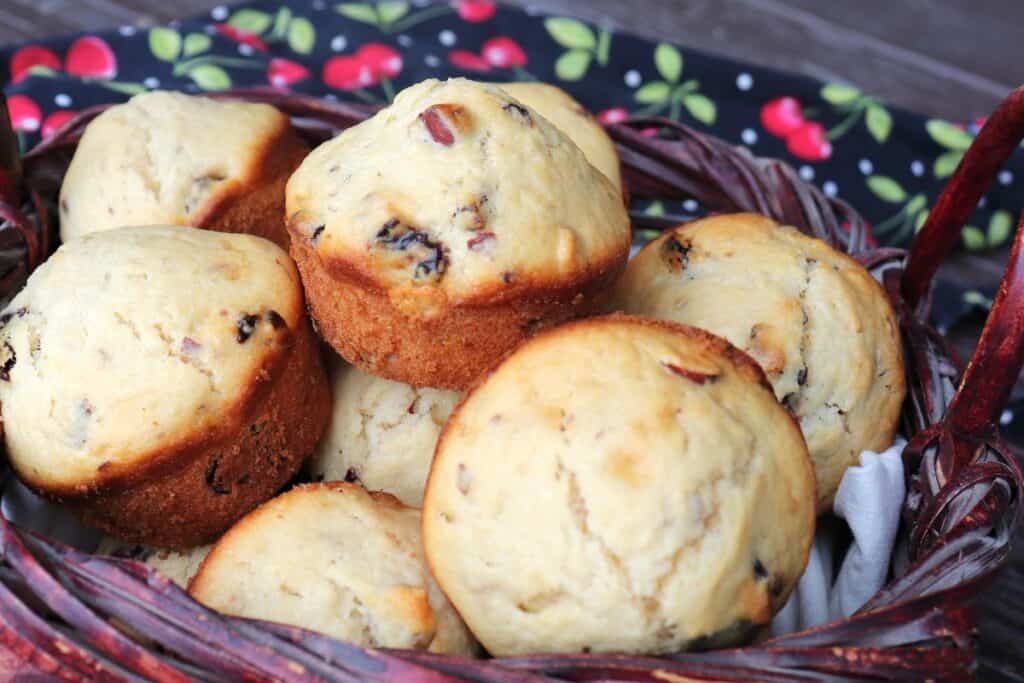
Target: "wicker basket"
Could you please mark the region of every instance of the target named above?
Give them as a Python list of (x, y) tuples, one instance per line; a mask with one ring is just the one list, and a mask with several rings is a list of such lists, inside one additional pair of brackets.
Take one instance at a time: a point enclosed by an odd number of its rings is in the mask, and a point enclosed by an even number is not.
[[(931, 278), (994, 174), (1024, 135), (1024, 87), (1012, 93), (986, 123), (937, 203), (910, 251), (873, 248), (867, 223), (848, 204), (820, 193), (780, 161), (753, 158), (748, 152), (666, 120), (637, 120), (607, 127), (617, 143), (631, 196), (673, 199), (693, 197), (717, 211), (757, 210), (823, 239), (857, 257), (882, 281), (898, 312), (906, 350), (909, 393), (902, 428), (910, 440), (904, 455), (911, 482), (896, 552), (908, 559), (901, 572), (851, 618), (744, 648), (654, 658), (600, 655), (558, 655), (472, 660), (409, 651), (364, 649), (296, 628), (226, 616), (204, 608), (161, 575), (136, 562), (94, 557), (19, 529), (0, 518), (0, 680), (147, 680), (420, 681), (706, 681), (965, 680), (974, 671), (976, 635), (969, 602), (1006, 560), (1017, 521), (1023, 479), (1015, 461), (998, 432), (997, 421), (1024, 360), (1024, 228), (1017, 232), (1006, 273), (974, 356), (963, 370), (943, 338), (927, 324)], [(66, 165), (85, 124), (101, 109), (84, 112), (20, 160), (8, 121), (0, 130), (0, 245), (17, 258), (0, 281), (0, 292), (10, 295), (54, 247), (53, 203)], [(271, 102), (288, 114), (312, 144), (366, 117), (367, 109), (271, 91), (249, 90), (221, 96)], [(660, 228), (658, 219), (634, 215), (637, 226)], [(0, 459), (1, 486), (10, 471)]]

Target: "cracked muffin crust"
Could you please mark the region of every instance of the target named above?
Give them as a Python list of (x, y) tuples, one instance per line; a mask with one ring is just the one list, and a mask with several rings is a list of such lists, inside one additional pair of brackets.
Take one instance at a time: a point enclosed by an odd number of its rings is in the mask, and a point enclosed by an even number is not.
[(649, 243), (632, 259), (618, 287), (613, 307), (628, 313), (655, 317), (700, 327), (725, 338), (751, 355), (762, 366), (779, 400), (798, 419), (816, 468), (819, 512), (830, 508), (844, 471), (857, 463), (861, 450), (881, 451), (892, 446), (906, 389), (900, 336), (892, 307), (883, 289), (859, 263), (822, 242), (757, 214), (744, 213), (711, 217), (676, 227)]
[(185, 225), (228, 232), (242, 232), (262, 236), (286, 247), (288, 238), (284, 223), (284, 189), (288, 178), (309, 150), (296, 134), (286, 116), (270, 105), (218, 100), (169, 92), (154, 91), (139, 95), (98, 115), (87, 127), (79, 143), (61, 187), (59, 209), (62, 241), (81, 235), (123, 226), (160, 224)]
[(180, 550), (173, 550), (126, 543), (110, 537), (104, 537), (94, 552), (97, 555), (103, 555), (139, 561), (160, 572), (183, 589), (187, 587), (190, 580), (197, 572), (201, 563), (213, 546), (206, 545)]
[(542, 327), (593, 312), (606, 303), (610, 287), (623, 269), (630, 245), (630, 225), (620, 194), (608, 179), (588, 162), (579, 148), (549, 122), (495, 86), (457, 79), (425, 81), (402, 91), (391, 106), (312, 151), (287, 184), (287, 208), (292, 253), (301, 272), (311, 310), (325, 339), (348, 361), (372, 373), (419, 386), (460, 389), (524, 338)]
[(474, 639), (430, 576), (422, 557), (419, 511), (402, 505), (389, 494), (368, 492), (358, 486), (340, 481), (299, 486), (259, 507), (236, 524), (215, 545), (188, 588), (198, 601), (224, 613), (296, 625), (364, 646), (412, 649), (472, 656), (477, 650)]
[(814, 527), (814, 476), (804, 441), (793, 419), (778, 404), (756, 363), (723, 340), (698, 329), (642, 318), (611, 316), (567, 324), (526, 341), (467, 392), (442, 430), (426, 489), (422, 517), (426, 555), (436, 579), (484, 647), (495, 656), (543, 652), (670, 653), (690, 646), (733, 643), (752, 627), (766, 623), (783, 604), (805, 567)]
[(443, 425), (460, 397), (457, 392), (417, 387), (368, 374), (339, 359), (330, 371), (333, 401), (332, 414), (328, 427), (308, 467), (314, 479), (359, 482), (368, 489), (390, 493), (406, 505), (417, 508), (421, 505), (424, 487), (437, 439)]
[(562, 89), (550, 84), (539, 82), (510, 82), (496, 84), (508, 94), (545, 118), (566, 135), (578, 146), (591, 164), (605, 175), (620, 192), (624, 192), (621, 175), (620, 161), (614, 144), (601, 125), (583, 106)]
[(66, 503), (87, 523), (123, 540), (163, 547), (189, 547), (209, 541), (247, 511), (273, 494), (293, 475), (314, 448), (329, 414), (329, 393), (317, 343), (304, 310), (300, 279), (287, 254), (267, 240), (247, 235), (158, 226), (101, 231), (67, 242), (37, 270), (0, 317), (0, 353), (3, 357), (0, 396), (8, 456), (18, 476), (41, 495)]

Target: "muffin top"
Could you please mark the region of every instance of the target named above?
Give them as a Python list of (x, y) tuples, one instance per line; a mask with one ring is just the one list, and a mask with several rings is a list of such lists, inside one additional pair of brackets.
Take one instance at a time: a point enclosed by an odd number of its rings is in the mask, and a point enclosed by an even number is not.
[(560, 651), (674, 652), (700, 638), (724, 638), (740, 633), (745, 622), (763, 625), (782, 604), (805, 567), (814, 526), (814, 478), (806, 448), (795, 422), (778, 404), (754, 361), (721, 339), (699, 330), (641, 318), (613, 316), (568, 324), (529, 339), (467, 393), (446, 424), (438, 444), (424, 498), (423, 519), (427, 559), (439, 583), (484, 646), (494, 655)]
[(905, 392), (901, 342), (892, 306), (883, 290), (859, 263), (818, 240), (756, 214), (719, 215), (681, 225), (646, 245), (630, 262), (615, 297), (616, 309), (693, 325), (722, 336), (751, 355), (761, 365), (782, 404), (798, 419), (816, 468), (820, 509), (828, 508), (846, 468), (856, 462), (862, 449), (880, 451), (891, 446)]
[(28, 483), (53, 492), (83, 493), (106, 483), (125, 482), (187, 448), (208, 446), (241, 427), (246, 411), (259, 395), (259, 387), (271, 378), (304, 314), (301, 286), (294, 265), (281, 249), (261, 238), (178, 227), (132, 227), (90, 234), (65, 244), (38, 269), (0, 317), (0, 397), (8, 452), (15, 469)]
[(404, 506), (388, 494), (367, 492), (359, 486), (336, 481), (298, 487), (268, 502), (241, 520), (216, 544), (188, 588), (198, 601), (225, 613), (300, 626), (365, 646), (416, 649), (467, 655), (475, 653), (475, 641), (429, 575), (422, 556), (418, 511)]
[(107, 109), (87, 126), (62, 183), (59, 206), (62, 239), (123, 226), (156, 224), (199, 225), (221, 200), (243, 189), (260, 174), (273, 142), (290, 129), (287, 117), (270, 105), (213, 99), (170, 92), (153, 91), (135, 96), (127, 102)]
[(548, 83), (523, 81), (498, 84), (501, 89), (545, 118), (568, 136), (583, 152), (588, 160), (610, 180), (621, 193), (622, 183), (619, 159), (614, 144), (598, 121), (580, 104), (562, 89)]
[(459, 399), (459, 392), (413, 386), (372, 375), (339, 360), (331, 370), (333, 404), (331, 420), (309, 465), (311, 475), (328, 480), (355, 480), (372, 490), (384, 491), (395, 496), (404, 504), (418, 508), (421, 504), (424, 486), (438, 436), (445, 421)]
[(314, 150), (290, 179), (287, 190), (287, 210), (292, 238), (308, 240), (327, 269), (387, 291), (393, 302), (419, 312), (436, 305), (502, 301), (523, 293), (574, 285), (620, 261), (630, 245), (630, 225), (621, 197), (611, 182), (588, 162), (579, 148), (549, 122), (495, 86), (457, 79), (424, 81), (401, 92), (391, 106)]
[(190, 580), (197, 572), (202, 562), (213, 545), (204, 545), (182, 550), (175, 550), (130, 544), (109, 536), (103, 538), (93, 554), (105, 555), (142, 562), (161, 573), (180, 587), (186, 588)]

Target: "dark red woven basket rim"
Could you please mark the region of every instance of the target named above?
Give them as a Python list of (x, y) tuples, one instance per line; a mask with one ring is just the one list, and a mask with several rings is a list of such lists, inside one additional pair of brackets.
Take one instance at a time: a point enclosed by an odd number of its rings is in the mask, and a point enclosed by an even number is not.
[[(1024, 361), (1024, 229), (1018, 229), (1004, 277), (974, 356), (963, 370), (942, 337), (927, 322), (930, 282), (977, 201), (1024, 134), (1024, 86), (1011, 93), (985, 125), (941, 195), (910, 251), (871, 248), (867, 223), (852, 207), (805, 182), (783, 161), (755, 158), (746, 150), (664, 119), (644, 119), (606, 126), (620, 153), (631, 196), (670, 199), (694, 198), (715, 211), (756, 211), (823, 239), (859, 259), (882, 281), (898, 313), (906, 351), (909, 393), (902, 428), (911, 439), (903, 455), (912, 476), (899, 542), (908, 566), (851, 618), (743, 648), (653, 658), (616, 655), (551, 655), (475, 660), (410, 651), (365, 649), (301, 629), (222, 615), (202, 607), (162, 575), (137, 562), (92, 556), (20, 529), (0, 518), (0, 679), (43, 674), (66, 680), (148, 680), (421, 681), (524, 681), (575, 680), (632, 681), (701, 680), (739, 681), (964, 680), (975, 667), (974, 620), (967, 603), (1006, 561), (1018, 516), (1023, 477), (997, 429), (998, 418)], [(21, 249), (17, 266), (0, 277), (0, 294), (10, 295), (54, 248), (52, 208), (64, 169), (84, 127), (104, 106), (82, 112), (22, 158), (6, 116), (0, 123), (0, 244)], [(272, 103), (290, 116), (299, 132), (314, 144), (366, 118), (370, 109), (266, 89), (226, 92), (217, 96)], [(633, 215), (636, 226), (665, 227), (664, 219)]]

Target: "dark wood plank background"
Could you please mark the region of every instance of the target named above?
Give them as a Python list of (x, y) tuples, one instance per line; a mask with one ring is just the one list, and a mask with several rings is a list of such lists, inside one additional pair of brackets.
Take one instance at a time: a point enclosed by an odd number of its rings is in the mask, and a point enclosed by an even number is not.
[[(655, 39), (671, 40), (688, 46), (821, 79), (849, 81), (892, 103), (928, 114), (964, 121), (988, 114), (1007, 91), (1024, 81), (1024, 55), (1019, 34), (1024, 24), (1024, 2), (1018, 0), (629, 0), (509, 0), (514, 3), (602, 22)], [(16, 43), (59, 33), (110, 28), (123, 24), (144, 25), (210, 9), (221, 2), (201, 0), (0, 0), (0, 44)], [(980, 680), (1024, 682), (1024, 534), (1020, 535), (1012, 563), (979, 603), (982, 630)], [(946, 275), (969, 284), (994, 284), (1001, 275), (1005, 253), (986, 255), (963, 255), (943, 270)], [(959, 331), (958, 346), (969, 353), (973, 329)]]

